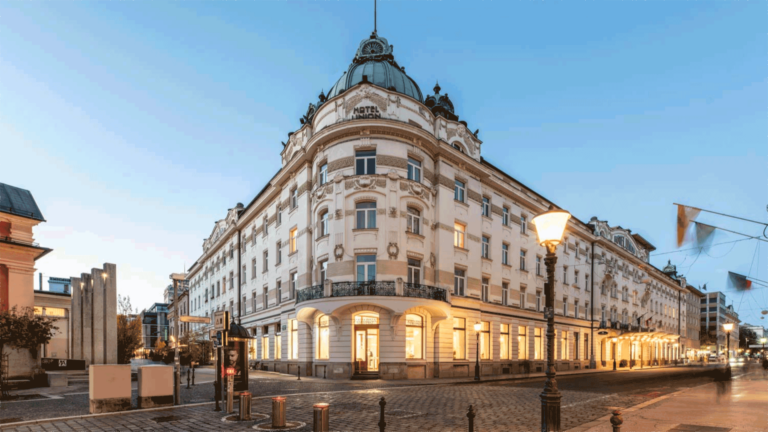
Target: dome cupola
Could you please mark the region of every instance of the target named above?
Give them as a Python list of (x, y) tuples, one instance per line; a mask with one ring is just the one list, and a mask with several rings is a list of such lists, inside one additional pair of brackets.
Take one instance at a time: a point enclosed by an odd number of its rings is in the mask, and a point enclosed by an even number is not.
[(405, 68), (398, 65), (394, 58), (393, 51), (393, 46), (388, 44), (387, 40), (373, 32), (370, 37), (361, 41), (354, 58), (347, 70), (330, 90), (326, 97), (330, 99), (338, 95), (360, 83), (367, 82), (380, 87), (406, 95), (420, 102), (424, 101), (419, 85), (405, 73)]
[(448, 96), (448, 94), (440, 95), (441, 88), (437, 82), (433, 89), (436, 94), (427, 96), (424, 103), (432, 112), (436, 116), (441, 116), (449, 120), (458, 121), (459, 117), (454, 112), (454, 108), (453, 104)]

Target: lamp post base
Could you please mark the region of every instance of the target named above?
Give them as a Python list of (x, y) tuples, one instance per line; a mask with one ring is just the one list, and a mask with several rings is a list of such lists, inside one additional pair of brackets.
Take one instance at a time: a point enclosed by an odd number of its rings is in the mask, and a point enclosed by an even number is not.
[(545, 391), (540, 394), (541, 406), (541, 432), (556, 432), (560, 431), (561, 394), (558, 392), (552, 394)]

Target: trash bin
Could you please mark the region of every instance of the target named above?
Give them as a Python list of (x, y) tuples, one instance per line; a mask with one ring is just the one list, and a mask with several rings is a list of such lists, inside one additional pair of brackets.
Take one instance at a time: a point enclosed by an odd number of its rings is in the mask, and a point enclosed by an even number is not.
[(246, 391), (240, 392), (239, 407), (239, 421), (251, 420), (251, 406), (252, 394)]

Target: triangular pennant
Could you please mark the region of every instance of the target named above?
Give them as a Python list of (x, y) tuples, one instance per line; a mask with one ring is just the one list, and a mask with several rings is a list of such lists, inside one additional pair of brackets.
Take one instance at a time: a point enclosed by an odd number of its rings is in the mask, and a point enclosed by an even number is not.
[(694, 222), (695, 224), (696, 242), (696, 246), (701, 248), (706, 251), (708, 251), (710, 247), (714, 237), (714, 233), (716, 227), (698, 222)]
[(752, 281), (748, 280), (746, 276), (735, 273), (728, 271), (728, 287), (734, 289), (738, 291), (744, 291), (750, 289), (752, 285)]
[(690, 207), (678, 204), (677, 229), (677, 243), (678, 247), (682, 246), (685, 238), (685, 234), (689, 226), (691, 221), (695, 219), (699, 214), (702, 210), (692, 207)]

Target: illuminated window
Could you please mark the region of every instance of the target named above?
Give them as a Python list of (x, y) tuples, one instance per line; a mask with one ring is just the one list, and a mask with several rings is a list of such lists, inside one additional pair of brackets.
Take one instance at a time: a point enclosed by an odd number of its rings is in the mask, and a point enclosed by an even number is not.
[(544, 349), (542, 334), (542, 328), (534, 328), (534, 359), (539, 360), (543, 359)]
[(568, 331), (564, 330), (562, 331), (561, 332), (561, 359), (566, 360), (570, 359), (569, 358), (568, 333)]
[(298, 349), (299, 345), (298, 328), (298, 320), (289, 320), (289, 325), (290, 331), (289, 335), (290, 339), (290, 350), (289, 357), (294, 360), (298, 359)]
[(481, 322), (480, 339), (480, 359), (487, 360), (491, 358), (490, 339), (490, 323), (486, 321)]
[(318, 348), (318, 359), (329, 359), (329, 343), (330, 337), (329, 316), (322, 316), (319, 321)]
[(297, 228), (293, 228), (292, 230), (291, 228), (289, 235), (290, 249), (290, 253), (295, 253), (297, 250)]
[(518, 359), (523, 360), (528, 359), (528, 347), (527, 328), (524, 326), (519, 326), (518, 333), (518, 339), (517, 337), (518, 345)]
[(466, 340), (466, 322), (464, 318), (454, 318), (453, 329), (453, 359), (466, 359), (466, 346), (465, 348)]
[(264, 327), (264, 332), (262, 338), (262, 359), (265, 360), (269, 359), (269, 342), (268, 327)]
[(406, 317), (406, 359), (423, 359), (424, 332), (423, 329), (424, 325), (422, 316), (413, 314), (408, 314)]
[(509, 324), (501, 324), (500, 329), (500, 359), (504, 360), (509, 359)]
[(282, 335), (281, 334), (281, 327), (279, 323), (275, 325), (276, 330), (275, 337), (275, 359), (277, 360), (281, 359), (282, 355), (281, 350)]
[(43, 308), (41, 307), (35, 306), (34, 309), (34, 314), (37, 315), (43, 315)]
[(454, 245), (456, 247), (464, 248), (465, 242), (465, 236), (466, 226), (460, 223), (455, 222), (454, 227), (455, 228)]

